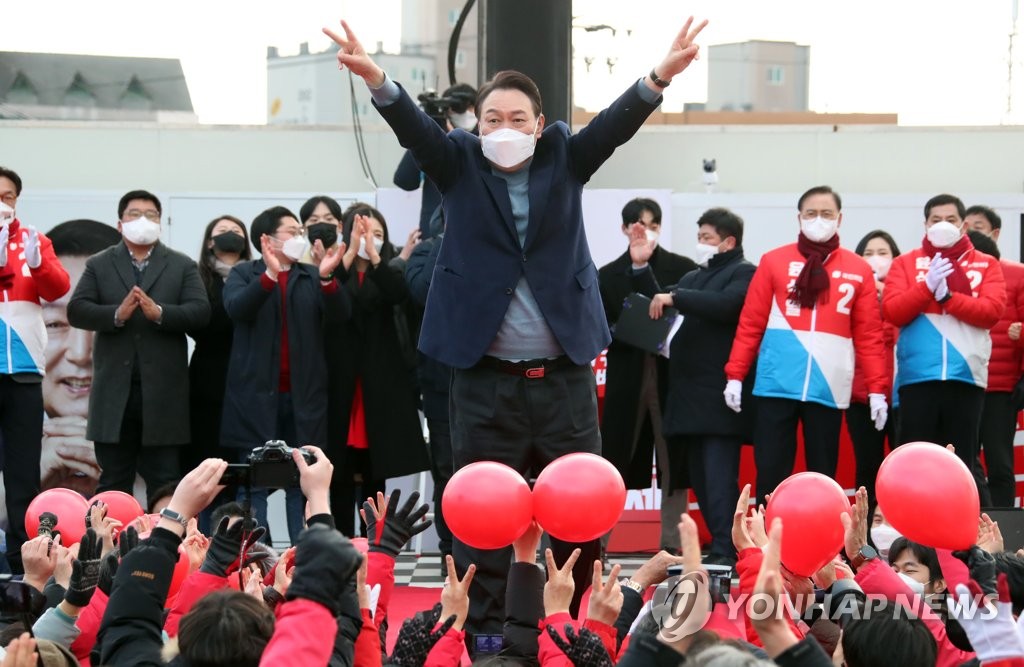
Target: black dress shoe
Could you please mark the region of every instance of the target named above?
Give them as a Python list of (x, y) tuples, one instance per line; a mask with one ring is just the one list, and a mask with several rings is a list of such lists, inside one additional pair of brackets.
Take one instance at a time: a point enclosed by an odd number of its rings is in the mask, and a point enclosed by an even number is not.
[(712, 553), (704, 557), (702, 561), (706, 565), (712, 565), (733, 567), (734, 568), (736, 564), (736, 560), (734, 557)]

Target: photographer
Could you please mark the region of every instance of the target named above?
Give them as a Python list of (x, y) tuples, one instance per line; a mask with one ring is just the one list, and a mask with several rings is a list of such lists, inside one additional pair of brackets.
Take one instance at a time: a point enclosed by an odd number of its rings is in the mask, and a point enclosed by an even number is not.
[[(475, 113), (476, 91), (470, 84), (460, 83), (450, 87), (440, 96), (431, 90), (417, 96), (425, 113), (435, 120), (445, 130), (461, 129), (475, 134), (478, 120)], [(410, 151), (406, 151), (394, 174), (393, 181), (395, 185), (407, 191), (414, 191), (423, 185), (419, 229), (421, 239), (431, 238), (441, 232), (439, 218), (436, 214), (441, 203), (441, 195), (431, 180), (426, 178)]]

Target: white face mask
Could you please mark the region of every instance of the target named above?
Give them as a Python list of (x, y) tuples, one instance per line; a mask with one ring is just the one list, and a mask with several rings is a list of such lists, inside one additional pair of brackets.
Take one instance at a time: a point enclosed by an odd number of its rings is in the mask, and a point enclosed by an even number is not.
[(656, 245), (660, 237), (660, 232), (649, 229), (645, 229), (645, 235), (648, 242)]
[(450, 114), (449, 119), (453, 127), (464, 130), (468, 132), (472, 132), (476, 128), (478, 121), (476, 116), (473, 112), (467, 111), (460, 114)]
[(719, 247), (720, 246), (700, 243), (697, 243), (695, 247), (695, 260), (699, 267), (707, 267), (709, 260), (720, 252)]
[[(366, 249), (365, 237), (360, 238), (360, 245), (356, 255), (362, 259), (369, 260), (371, 259)], [(373, 244), (378, 254), (379, 254), (383, 246), (383, 240), (375, 237)]]
[(900, 578), (911, 590), (915, 594), (923, 595), (924, 591), (925, 585), (917, 581), (908, 575), (901, 573), (897, 573)]
[(144, 217), (140, 217), (134, 220), (121, 223), (122, 233), (125, 239), (134, 244), (142, 246), (146, 246), (154, 244), (160, 238), (160, 224), (149, 220)]
[(284, 255), (290, 259), (297, 262), (304, 256), (309, 246), (308, 240), (303, 235), (292, 237), (283, 242), (281, 250)]
[(870, 528), (871, 538), (880, 556), (887, 557), (891, 544), (902, 535), (891, 526), (886, 524), (880, 524)]
[(811, 220), (800, 219), (801, 230), (805, 237), (814, 242), (820, 243), (828, 241), (835, 235), (838, 228), (838, 219), (834, 220), (827, 220), (819, 216)]
[(891, 256), (873, 255), (865, 258), (867, 262), (871, 267), (877, 280), (883, 281), (886, 277), (893, 260)]
[(15, 210), (4, 202), (0, 202), (0, 226), (6, 226), (13, 222), (15, 215)]
[(501, 128), (481, 137), (481, 145), (483, 154), (488, 160), (502, 168), (511, 168), (522, 163), (533, 155), (536, 141), (535, 131), (528, 134), (509, 128)]
[(961, 235), (961, 228), (947, 221), (940, 221), (931, 225), (927, 230), (926, 235), (930, 243), (937, 248), (948, 248), (953, 246), (959, 239)]

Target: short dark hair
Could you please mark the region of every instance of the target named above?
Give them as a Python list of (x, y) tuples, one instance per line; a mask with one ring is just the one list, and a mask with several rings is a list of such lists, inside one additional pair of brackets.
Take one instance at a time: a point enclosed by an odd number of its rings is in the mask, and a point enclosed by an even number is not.
[(290, 217), (298, 221), (298, 217), (287, 208), (283, 206), (274, 206), (265, 210), (256, 216), (250, 226), (250, 239), (253, 245), (257, 250), (262, 252), (261, 243), (260, 239), (263, 234), (272, 235), (281, 224), (282, 219), (286, 217)]
[[(208, 247), (208, 243), (212, 237), (214, 228), (221, 220), (229, 220), (241, 229), (243, 240), (248, 241), (248, 232), (243, 221), (234, 216), (225, 214), (217, 217), (210, 221), (204, 230), (197, 267), (200, 277), (204, 284), (208, 289), (214, 282), (216, 274), (214, 267), (215, 255), (213, 248)], [(240, 261), (251, 261), (251, 252), (246, 241), (240, 254)]]
[(301, 206), (299, 216), (299, 221), (304, 224), (312, 215), (317, 206), (322, 203), (326, 205), (334, 218), (340, 221), (342, 217), (342, 212), (339, 204), (334, 198), (324, 195), (318, 195), (310, 198)]
[(973, 205), (966, 209), (963, 216), (964, 218), (970, 215), (981, 215), (985, 217), (989, 223), (992, 229), (1001, 229), (1001, 217), (997, 214), (995, 210), (990, 207), (983, 205)]
[(844, 625), (841, 642), (845, 663), (850, 667), (875, 667), (879, 665), (899, 665), (909, 667), (932, 667), (936, 662), (937, 644), (929, 629), (920, 619), (912, 617), (906, 609), (898, 609), (892, 601), (871, 599), (864, 607), (872, 612)]
[(841, 211), (842, 207), (841, 196), (828, 185), (814, 186), (801, 195), (798, 201), (798, 211), (802, 210), (803, 204), (808, 197), (816, 195), (831, 195), (835, 200), (837, 209)]
[(898, 557), (905, 551), (909, 550), (918, 562), (929, 570), (929, 583), (937, 581), (943, 577), (935, 549), (910, 540), (902, 536), (894, 540), (889, 549), (888, 560), (890, 565), (896, 564)]
[(456, 113), (463, 113), (467, 111), (469, 106), (475, 106), (477, 95), (477, 91), (472, 85), (465, 83), (456, 83), (448, 88), (443, 92), (442, 96), (451, 100), (450, 110)]
[(125, 194), (120, 200), (118, 206), (118, 219), (122, 218), (129, 202), (133, 200), (143, 200), (148, 201), (154, 204), (160, 214), (162, 215), (162, 206), (160, 200), (153, 194), (144, 190), (134, 190)]
[(881, 238), (889, 246), (891, 253), (894, 258), (900, 256), (900, 251), (893, 237), (887, 232), (883, 230), (873, 230), (864, 236), (858, 243), (855, 249), (856, 254), (863, 256), (866, 250), (867, 243), (876, 238)]
[(175, 480), (166, 483), (155, 488), (151, 491), (147, 490), (147, 508), (152, 509), (158, 500), (165, 497), (172, 497), (175, 491), (179, 481)]
[(20, 196), (23, 186), (20, 176), (14, 171), (6, 167), (0, 166), (0, 177), (6, 177), (14, 183), (16, 195)]
[(215, 529), (224, 517), (236, 517), (241, 518), (252, 517), (251, 512), (247, 512), (243, 505), (237, 502), (231, 501), (220, 505), (212, 511), (210, 519), (210, 525)]
[(242, 592), (230, 590), (213, 592), (202, 597), (180, 621), (178, 643), (182, 657), (186, 664), (195, 667), (259, 666), (263, 651), (273, 635), (275, 622), (273, 613), (260, 601)]
[(58, 257), (67, 256), (87, 257), (92, 255), (120, 242), (122, 236), (112, 225), (89, 219), (77, 219), (63, 222), (55, 226), (46, 233), (53, 245), (54, 252)]
[(1000, 253), (997, 244), (992, 238), (981, 232), (976, 230), (969, 230), (967, 235), (975, 249), (991, 256), (1000, 260)]
[(933, 197), (927, 201), (924, 207), (924, 216), (926, 221), (929, 217), (934, 207), (952, 204), (956, 206), (960, 219), (964, 218), (966, 214), (966, 209), (961, 199), (951, 194), (940, 194)]
[(1007, 579), (1014, 616), (1019, 616), (1024, 610), (1024, 560), (1015, 553), (1003, 551), (993, 554), (997, 572), (1007, 574)]
[(744, 223), (741, 217), (726, 208), (718, 207), (709, 209), (703, 213), (697, 221), (697, 226), (709, 225), (715, 228), (716, 233), (723, 239), (730, 237), (735, 237), (737, 246), (742, 243), (743, 231)]
[(660, 224), (662, 219), (662, 210), (659, 204), (655, 200), (647, 198), (634, 198), (626, 203), (621, 212), (622, 220), (622, 225), (627, 226), (639, 221), (644, 211), (649, 211), (652, 215), (654, 223)]
[(496, 90), (510, 89), (518, 90), (526, 95), (530, 100), (535, 116), (540, 116), (542, 112), (542, 102), (539, 89), (534, 81), (523, 73), (513, 70), (502, 70), (493, 75), (491, 79), (483, 84), (478, 93), (475, 106), (477, 111), (481, 113), (483, 103), (490, 94)]

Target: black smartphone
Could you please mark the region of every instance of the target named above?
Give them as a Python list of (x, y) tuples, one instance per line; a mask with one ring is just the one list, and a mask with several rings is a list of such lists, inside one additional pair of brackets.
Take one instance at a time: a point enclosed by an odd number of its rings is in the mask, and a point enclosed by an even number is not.
[(10, 574), (0, 575), (0, 612), (6, 615), (27, 614), (36, 617), (42, 614), (46, 606), (46, 598), (37, 589), (21, 580), (13, 580)]
[(250, 464), (244, 463), (228, 464), (228, 465), (220, 480), (220, 484), (225, 486), (240, 485), (244, 485), (248, 480), (250, 472)]

